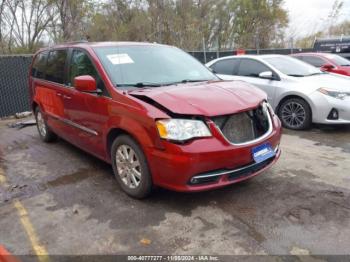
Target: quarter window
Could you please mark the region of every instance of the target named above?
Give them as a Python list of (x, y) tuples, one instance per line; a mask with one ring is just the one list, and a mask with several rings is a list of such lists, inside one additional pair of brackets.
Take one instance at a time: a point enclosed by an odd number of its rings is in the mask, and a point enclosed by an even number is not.
[(255, 77), (259, 77), (259, 74), (263, 72), (270, 71), (272, 70), (260, 62), (250, 59), (242, 59), (239, 67), (238, 74), (240, 76)]
[(35, 59), (32, 68), (31, 75), (34, 77), (43, 79), (45, 76), (45, 71), (46, 67), (47, 59), (48, 52), (42, 52), (38, 54)]
[(47, 80), (61, 84), (64, 84), (65, 80), (64, 76), (65, 64), (67, 56), (67, 51), (65, 50), (53, 50), (55, 51), (50, 51), (47, 62), (46, 76), (46, 80)]

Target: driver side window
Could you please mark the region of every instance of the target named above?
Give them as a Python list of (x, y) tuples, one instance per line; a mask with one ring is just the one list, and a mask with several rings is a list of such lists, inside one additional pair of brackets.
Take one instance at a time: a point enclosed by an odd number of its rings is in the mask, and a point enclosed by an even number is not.
[(95, 68), (91, 60), (88, 55), (84, 52), (80, 50), (73, 50), (71, 60), (69, 74), (69, 86), (74, 86), (74, 78), (78, 76), (86, 75), (90, 75), (91, 76), (96, 80), (97, 88), (102, 90), (105, 95), (106, 90), (103, 82)]

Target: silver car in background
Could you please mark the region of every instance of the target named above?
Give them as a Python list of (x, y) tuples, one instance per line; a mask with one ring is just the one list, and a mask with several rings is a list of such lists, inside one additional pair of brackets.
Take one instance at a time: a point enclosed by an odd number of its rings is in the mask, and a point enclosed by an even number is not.
[(241, 80), (252, 84), (262, 89), (267, 93), (269, 102), (280, 118), (284, 127), (297, 130), (306, 129), (310, 127), (311, 123), (332, 124), (350, 124), (350, 77), (332, 74), (323, 72), (315, 67), (291, 57), (282, 55), (267, 55), (255, 56), (244, 55), (224, 57), (214, 60), (205, 64), (223, 80)]

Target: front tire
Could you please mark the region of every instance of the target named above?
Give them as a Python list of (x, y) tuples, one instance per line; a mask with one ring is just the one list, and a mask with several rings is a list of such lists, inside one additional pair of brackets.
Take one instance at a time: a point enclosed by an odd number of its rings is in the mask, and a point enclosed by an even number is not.
[(112, 145), (111, 152), (112, 164), (114, 175), (122, 189), (130, 196), (134, 198), (141, 199), (147, 197), (151, 193), (153, 185), (152, 180), (151, 174), (147, 163), (146, 158), (140, 146), (129, 136), (125, 135), (121, 135), (115, 139)]
[(57, 139), (57, 135), (51, 131), (47, 124), (39, 107), (36, 107), (34, 113), (35, 111), (35, 117), (37, 125), (37, 127), (41, 140), (48, 143), (51, 142), (55, 141)]
[(312, 121), (312, 115), (310, 107), (306, 101), (300, 98), (292, 98), (283, 102), (279, 108), (278, 114), (283, 126), (284, 127), (289, 129), (298, 130), (302, 130), (309, 129), (311, 125)]

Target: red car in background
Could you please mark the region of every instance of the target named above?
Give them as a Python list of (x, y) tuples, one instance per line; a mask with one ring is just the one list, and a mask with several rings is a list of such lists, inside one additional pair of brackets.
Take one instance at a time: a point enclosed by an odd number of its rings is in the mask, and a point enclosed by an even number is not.
[(350, 76), (350, 61), (343, 57), (339, 55), (328, 53), (299, 53), (297, 54), (293, 54), (292, 56), (303, 61), (321, 69), (323, 71)]

